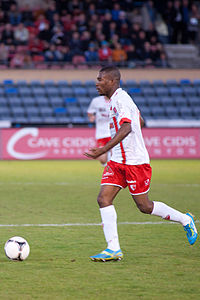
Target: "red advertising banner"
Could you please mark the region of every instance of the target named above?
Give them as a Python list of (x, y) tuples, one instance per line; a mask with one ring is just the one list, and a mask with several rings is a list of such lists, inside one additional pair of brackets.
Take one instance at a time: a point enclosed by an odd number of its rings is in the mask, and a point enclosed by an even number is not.
[[(1, 154), (1, 159), (11, 160), (16, 159), (23, 160), (46, 159), (88, 159), (82, 154), (96, 144), (95, 137), (95, 129), (87, 128), (23, 128), (21, 129), (4, 129), (0, 130)], [(143, 133), (145, 143), (151, 158), (200, 158), (200, 128), (148, 128), (144, 128)]]

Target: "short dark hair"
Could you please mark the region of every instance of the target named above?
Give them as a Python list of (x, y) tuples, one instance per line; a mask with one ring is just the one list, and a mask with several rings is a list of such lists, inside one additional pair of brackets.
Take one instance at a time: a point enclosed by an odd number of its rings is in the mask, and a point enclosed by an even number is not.
[(121, 77), (120, 71), (119, 70), (116, 66), (110, 65), (109, 66), (105, 66), (101, 68), (99, 72), (103, 72), (108, 73), (111, 75), (112, 79), (115, 79), (116, 81), (120, 81)]

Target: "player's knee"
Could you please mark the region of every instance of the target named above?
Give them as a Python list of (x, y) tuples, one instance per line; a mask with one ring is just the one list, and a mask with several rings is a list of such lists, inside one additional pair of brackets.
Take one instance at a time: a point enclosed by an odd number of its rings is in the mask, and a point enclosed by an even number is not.
[(100, 208), (102, 208), (106, 206), (110, 205), (108, 201), (104, 195), (100, 193), (98, 196), (97, 201)]
[(138, 207), (141, 212), (147, 214), (151, 214), (153, 208), (151, 204), (151, 202), (147, 203), (149, 204), (145, 204), (143, 203), (137, 204)]

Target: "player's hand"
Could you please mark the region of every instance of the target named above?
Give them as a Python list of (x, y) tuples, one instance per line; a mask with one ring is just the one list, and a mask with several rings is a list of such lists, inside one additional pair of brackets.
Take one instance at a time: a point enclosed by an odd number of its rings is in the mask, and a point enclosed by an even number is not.
[(90, 158), (96, 159), (98, 157), (104, 153), (105, 153), (103, 150), (103, 148), (93, 148), (89, 149), (89, 152), (85, 152), (84, 155)]

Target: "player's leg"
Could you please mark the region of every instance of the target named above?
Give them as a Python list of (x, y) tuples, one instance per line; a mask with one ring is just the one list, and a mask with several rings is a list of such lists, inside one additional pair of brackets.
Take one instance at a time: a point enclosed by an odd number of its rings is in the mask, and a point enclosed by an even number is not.
[(147, 193), (138, 195), (132, 195), (133, 198), (137, 206), (140, 210), (141, 212), (157, 216), (159, 216), (164, 219), (173, 221), (178, 222), (183, 225), (185, 232), (186, 230), (188, 240), (190, 244), (194, 244), (197, 238), (197, 230), (195, 226), (193, 217), (190, 213), (185, 214), (169, 206), (164, 203), (155, 201), (150, 201), (148, 197), (148, 191)]

